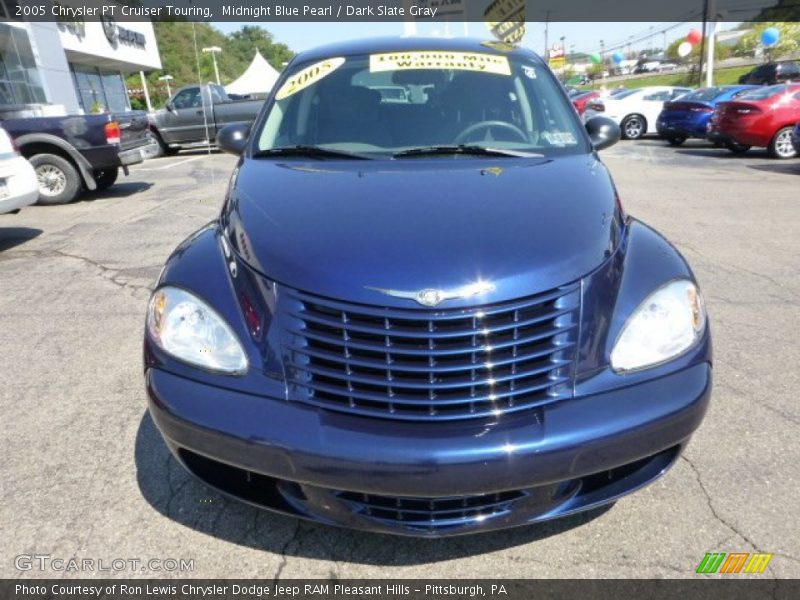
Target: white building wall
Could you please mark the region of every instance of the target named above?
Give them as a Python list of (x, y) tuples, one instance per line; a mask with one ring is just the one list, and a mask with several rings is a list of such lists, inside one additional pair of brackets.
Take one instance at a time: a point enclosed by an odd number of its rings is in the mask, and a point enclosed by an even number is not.
[(81, 62), (104, 68), (110, 68), (126, 73), (142, 70), (148, 71), (162, 68), (152, 23), (148, 22), (132, 22), (106, 23), (105, 26), (140, 33), (144, 42), (142, 45), (123, 40), (125, 36), (119, 35), (115, 43), (110, 40), (102, 22), (87, 22), (76, 24), (59, 23), (57, 27), (60, 35), (60, 42), (71, 62)]
[(67, 113), (72, 114), (80, 111), (80, 106), (78, 98), (65, 54), (61, 49), (60, 31), (54, 22), (27, 22), (27, 27), (31, 44), (38, 67), (40, 79), (48, 101), (53, 104), (63, 105)]
[[(72, 114), (90, 110), (80, 102), (82, 93), (84, 104), (88, 104), (87, 91), (91, 85), (92, 94), (98, 81), (102, 92), (102, 99), (120, 106), (120, 98), (126, 96), (124, 76), (132, 73), (162, 69), (153, 26), (150, 21), (117, 23), (110, 20), (103, 22), (43, 22), (5, 21), (2, 25), (3, 45), (0, 51), (14, 54), (17, 60), (26, 60), (26, 81), (21, 83), (18, 77), (13, 85), (27, 87), (48, 103), (54, 105), (47, 110)], [(24, 50), (17, 52), (13, 40), (15, 31), (27, 38)], [(76, 89), (76, 77), (73, 72), (77, 72), (81, 90)], [(117, 79), (107, 79), (110, 74)]]

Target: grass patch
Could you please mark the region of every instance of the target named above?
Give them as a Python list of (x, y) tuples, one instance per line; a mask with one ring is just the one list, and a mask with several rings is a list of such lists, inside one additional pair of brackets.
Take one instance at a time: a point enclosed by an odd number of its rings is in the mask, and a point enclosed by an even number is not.
[[(697, 78), (689, 73), (666, 73), (640, 78), (614, 81), (608, 83), (607, 87), (612, 88), (621, 85), (627, 88), (638, 88), (648, 86), (697, 86)], [(714, 70), (714, 85), (726, 85), (737, 84), (740, 77), (754, 68), (752, 65), (719, 69)], [(592, 85), (592, 89), (598, 89), (603, 83), (596, 82)], [(702, 84), (705, 85), (705, 77)]]

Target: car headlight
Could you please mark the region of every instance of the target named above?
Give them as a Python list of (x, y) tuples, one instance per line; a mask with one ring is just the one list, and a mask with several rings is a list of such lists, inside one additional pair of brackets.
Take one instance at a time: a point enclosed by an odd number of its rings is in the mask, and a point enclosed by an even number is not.
[(695, 344), (701, 337), (706, 325), (706, 313), (702, 298), (696, 286), (689, 280), (677, 280), (664, 285), (649, 296), (640, 304), (625, 324), (611, 353), (610, 359), (612, 368), (618, 372), (626, 372), (656, 365), (677, 357)]
[(150, 300), (147, 317), (147, 330), (152, 340), (163, 350), (178, 359), (195, 366), (231, 374), (240, 374), (246, 371), (248, 366), (247, 357), (235, 335), (225, 321), (204, 302), (192, 294), (182, 289), (167, 286), (156, 290)]

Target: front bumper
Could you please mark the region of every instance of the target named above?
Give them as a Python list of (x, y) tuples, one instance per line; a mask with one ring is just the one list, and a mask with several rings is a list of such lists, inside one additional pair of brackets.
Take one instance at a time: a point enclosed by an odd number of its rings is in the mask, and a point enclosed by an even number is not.
[(441, 536), (492, 530), (555, 518), (608, 503), (655, 480), (671, 466), (704, 416), (711, 391), (711, 366), (703, 362), (660, 378), (608, 392), (560, 401), (529, 412), (501, 417), (492, 422), (408, 423), (338, 414), (297, 403), (235, 392), (192, 381), (153, 367), (145, 372), (151, 414), (173, 454), (192, 473), (218, 490), (259, 506), (329, 524), (408, 535)]

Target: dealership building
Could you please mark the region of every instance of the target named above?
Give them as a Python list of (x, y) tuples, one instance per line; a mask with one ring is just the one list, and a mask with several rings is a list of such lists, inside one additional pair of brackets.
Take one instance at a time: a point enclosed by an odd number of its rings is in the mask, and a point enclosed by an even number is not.
[(32, 22), (20, 20), (15, 14), (17, 3), (12, 0), (0, 0), (0, 108), (33, 104), (55, 105), (45, 109), (45, 114), (76, 114), (105, 111), (111, 112), (129, 110), (130, 104), (125, 83), (125, 75), (162, 68), (152, 22), (76, 21)]

